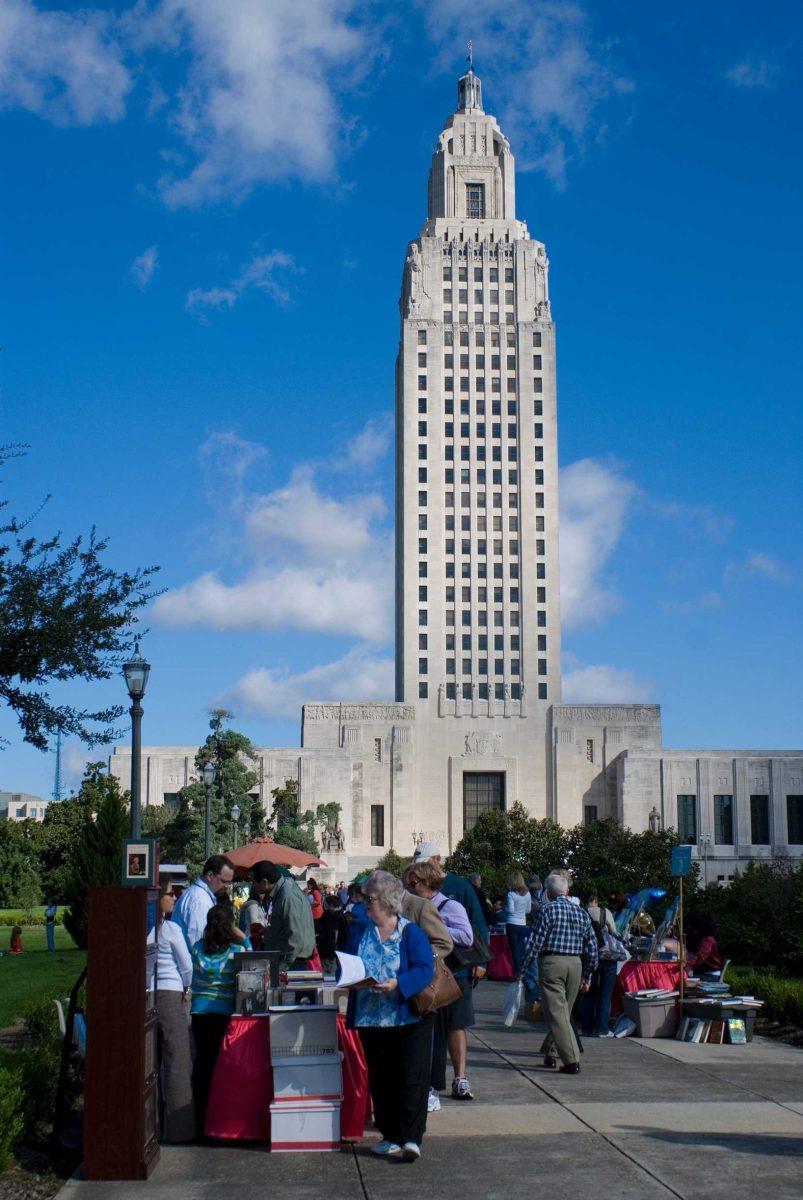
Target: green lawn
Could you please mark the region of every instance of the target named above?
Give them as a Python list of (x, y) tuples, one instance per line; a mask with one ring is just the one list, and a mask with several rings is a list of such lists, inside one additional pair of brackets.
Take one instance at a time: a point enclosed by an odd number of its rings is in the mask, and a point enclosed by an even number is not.
[(0, 1029), (6, 1027), (23, 1014), (28, 1005), (44, 996), (66, 996), (85, 965), (86, 955), (77, 949), (69, 935), (60, 925), (55, 929), (56, 952), (47, 952), (45, 927), (23, 927), (22, 940), (24, 953), (12, 956), (8, 952), (12, 929), (0, 926), (0, 951), (4, 952), (0, 960)]

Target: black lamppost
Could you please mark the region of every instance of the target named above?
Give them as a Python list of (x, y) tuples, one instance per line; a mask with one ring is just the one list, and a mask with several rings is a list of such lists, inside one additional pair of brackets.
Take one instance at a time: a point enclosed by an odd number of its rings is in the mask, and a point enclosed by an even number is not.
[(238, 843), (238, 826), (241, 810), (239, 806), (235, 803), (231, 810), (231, 819), (233, 824), (234, 842), (233, 849), (237, 849)]
[(131, 788), (131, 837), (137, 839), (141, 837), (141, 722), (143, 710), (140, 702), (145, 693), (151, 665), (141, 656), (137, 641), (132, 659), (123, 665), (123, 672), (132, 705), (129, 711), (132, 719)]
[(209, 760), (204, 766), (202, 770), (205, 798), (204, 850), (204, 858), (206, 862), (211, 856), (211, 792), (216, 776), (215, 765)]

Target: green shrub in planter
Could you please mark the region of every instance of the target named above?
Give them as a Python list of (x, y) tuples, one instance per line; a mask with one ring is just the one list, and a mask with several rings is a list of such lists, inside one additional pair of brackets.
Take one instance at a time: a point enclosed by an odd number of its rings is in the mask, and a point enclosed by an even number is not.
[(22, 1135), (24, 1128), (25, 1095), (22, 1071), (17, 1067), (0, 1066), (0, 1171), (5, 1170), (10, 1163), (14, 1147)]

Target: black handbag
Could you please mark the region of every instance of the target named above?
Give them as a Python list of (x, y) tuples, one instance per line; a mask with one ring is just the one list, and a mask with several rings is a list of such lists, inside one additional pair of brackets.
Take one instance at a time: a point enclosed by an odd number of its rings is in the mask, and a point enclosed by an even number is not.
[[(493, 957), (487, 937), (478, 932), (476, 928), (472, 926), (474, 939), (470, 947), (453, 944), (453, 950), (446, 960), (446, 964), (454, 970), (479, 966), (484, 966), (491, 961)], [(450, 897), (446, 898), (438, 907), (439, 911)]]

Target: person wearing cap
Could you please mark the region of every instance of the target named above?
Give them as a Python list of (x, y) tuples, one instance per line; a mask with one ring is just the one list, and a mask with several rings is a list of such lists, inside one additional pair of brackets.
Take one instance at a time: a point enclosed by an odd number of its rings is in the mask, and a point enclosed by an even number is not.
[[(451, 1091), (452, 1100), (474, 1100), (467, 1074), (467, 1029), (474, 1025), (473, 986), (486, 972), (484, 966), (464, 967), (450, 963), (453, 973), (462, 993), (460, 1002), (437, 1011), (433, 1046), (432, 1085), (436, 1092), (445, 1089), (447, 1051), (452, 1063), (454, 1074)], [(466, 910), (475, 938), (488, 939), (488, 928), (473, 886), (469, 880), (447, 870), (440, 886), (441, 895), (459, 902)], [(443, 854), (438, 842), (421, 842), (414, 853), (413, 864), (428, 860), (440, 868)]]

